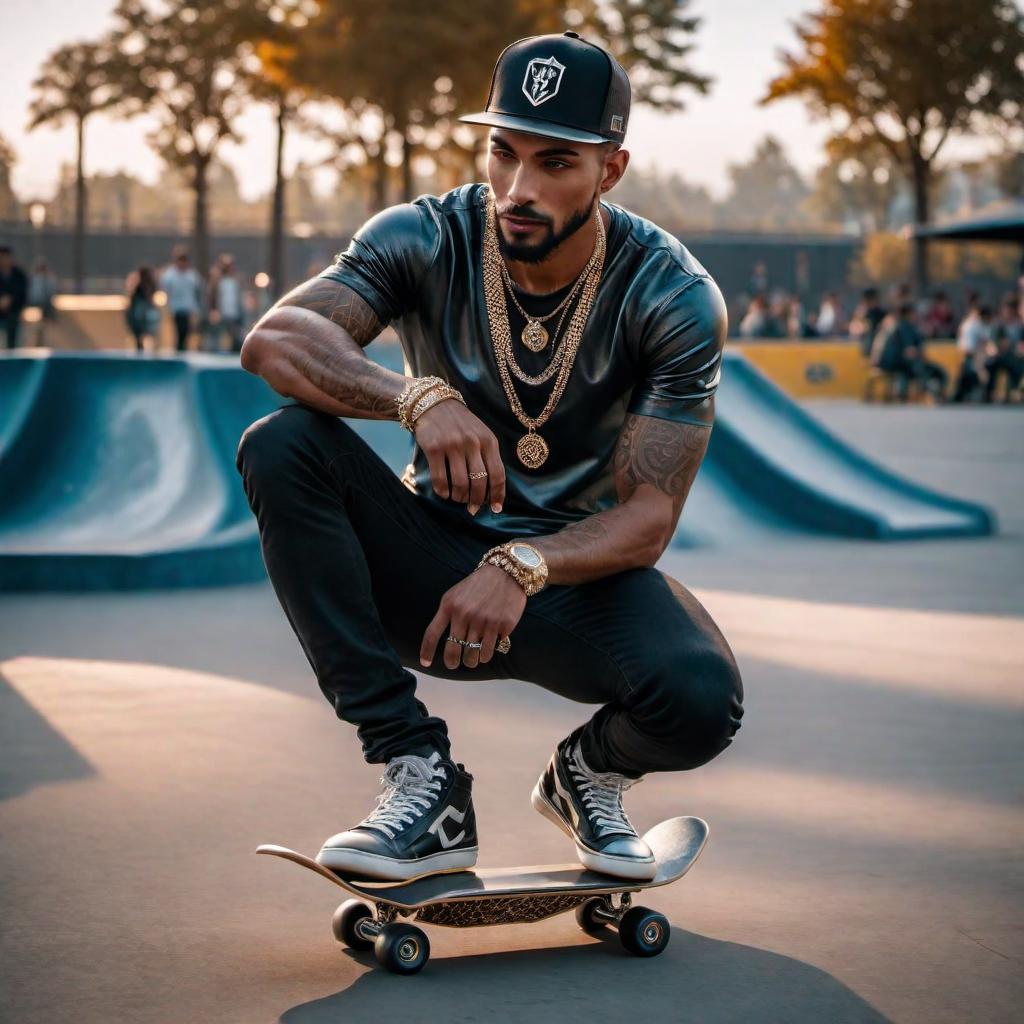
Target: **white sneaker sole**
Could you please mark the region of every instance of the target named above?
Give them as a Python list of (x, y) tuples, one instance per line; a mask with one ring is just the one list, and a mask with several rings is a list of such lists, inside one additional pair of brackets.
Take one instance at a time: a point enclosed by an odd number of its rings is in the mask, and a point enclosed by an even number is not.
[(573, 841), (579, 861), (587, 868), (605, 874), (635, 880), (648, 881), (654, 878), (657, 872), (657, 864), (653, 856), (642, 860), (610, 856), (591, 849), (581, 843), (558, 809), (547, 799), (538, 780), (530, 797), (533, 808), (561, 829)]
[(479, 847), (474, 846), (452, 851), (443, 851), (419, 859), (399, 860), (345, 848), (322, 848), (316, 859), (319, 864), (332, 870), (391, 881), (411, 881), (426, 875), (457, 872), (470, 869), (476, 865)]

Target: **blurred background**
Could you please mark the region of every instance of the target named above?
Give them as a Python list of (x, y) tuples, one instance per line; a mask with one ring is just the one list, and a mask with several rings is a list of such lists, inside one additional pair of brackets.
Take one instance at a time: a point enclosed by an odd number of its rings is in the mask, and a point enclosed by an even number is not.
[[(1024, 995), (1020, 780), (1024, 779), (1024, 453), (1021, 424), (1024, 215), (1024, 10), (1009, 0), (359, 0), (4, 0), (0, 24), (0, 816), (0, 1019), (22, 1022), (77, 1021), (365, 1021), (390, 1013), (413, 1020), (664, 1021), (1018, 1022)], [(676, 234), (722, 286), (731, 323), (710, 446), (661, 569), (693, 590), (733, 647), (745, 682), (743, 729), (723, 756), (692, 772), (653, 776), (627, 798), (639, 831), (680, 813), (706, 818), (712, 838), (694, 871), (650, 899), (672, 919), (673, 941), (661, 958), (640, 964), (579, 933), (569, 915), (527, 927), (431, 932), (433, 960), (417, 981), (396, 984), (329, 938), (330, 892), (250, 851), (267, 840), (309, 851), (371, 807), (379, 766), (364, 766), (355, 732), (334, 719), (266, 578), (258, 534), (234, 464), (241, 432), (285, 401), (238, 363), (248, 327), (287, 289), (324, 269), (374, 210), (484, 176), (485, 133), (454, 119), (483, 105), (498, 52), (517, 37), (570, 28), (613, 49), (634, 85), (627, 177), (608, 197)], [(416, 667), (419, 696), (449, 723), (458, 755), (475, 774), (483, 864), (560, 862), (571, 855), (562, 836), (535, 818), (527, 797), (554, 744), (590, 711), (529, 685), (439, 680)], [(409, 460), (412, 438), (393, 422), (348, 420), (397, 474)], [(403, 370), (397, 336), (388, 329), (366, 349), (368, 357)]]

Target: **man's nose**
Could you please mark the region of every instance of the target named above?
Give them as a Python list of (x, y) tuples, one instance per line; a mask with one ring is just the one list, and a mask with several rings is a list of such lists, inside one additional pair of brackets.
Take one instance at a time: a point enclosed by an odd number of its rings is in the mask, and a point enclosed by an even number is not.
[(537, 193), (535, 185), (535, 178), (527, 164), (520, 163), (511, 183), (508, 193), (509, 202), (516, 207), (529, 206), (537, 199)]

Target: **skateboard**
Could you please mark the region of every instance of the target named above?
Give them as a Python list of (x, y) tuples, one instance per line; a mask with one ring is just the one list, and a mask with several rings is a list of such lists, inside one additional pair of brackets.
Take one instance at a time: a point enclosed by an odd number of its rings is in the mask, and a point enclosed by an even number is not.
[(420, 927), (397, 920), (400, 916), (433, 926), (464, 927), (537, 922), (573, 909), (580, 928), (595, 936), (610, 927), (616, 928), (623, 947), (634, 955), (649, 957), (661, 953), (668, 944), (671, 926), (663, 914), (631, 902), (634, 893), (674, 882), (686, 873), (703, 850), (709, 831), (707, 823), (696, 817), (677, 817), (659, 823), (642, 837), (653, 851), (658, 866), (655, 878), (645, 881), (619, 878), (595, 872), (576, 864), (483, 869), (426, 875), (411, 881), (394, 882), (342, 874), (320, 865), (313, 859), (281, 846), (261, 844), (255, 852), (289, 860), (321, 875), (353, 896), (336, 909), (331, 926), (336, 939), (354, 950), (373, 950), (380, 965), (397, 974), (415, 974), (426, 964), (431, 950), (428, 937)]

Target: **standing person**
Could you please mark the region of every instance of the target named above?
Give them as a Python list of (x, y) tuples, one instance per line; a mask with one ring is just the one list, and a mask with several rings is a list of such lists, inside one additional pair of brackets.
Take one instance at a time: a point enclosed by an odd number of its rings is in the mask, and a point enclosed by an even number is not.
[(878, 288), (870, 287), (863, 290), (861, 299), (854, 311), (849, 326), (850, 337), (859, 343), (862, 353), (870, 358), (872, 353), (876, 334), (886, 314), (886, 309), (879, 302)]
[(135, 341), (137, 352), (145, 352), (144, 340), (148, 336), (153, 339), (153, 350), (159, 349), (158, 333), (160, 320), (160, 311), (155, 300), (157, 284), (153, 270), (147, 265), (142, 265), (129, 276), (126, 285), (128, 300), (126, 311), (126, 321)]
[(176, 350), (182, 352), (187, 350), (189, 333), (191, 332), (193, 321), (200, 313), (201, 282), (198, 273), (191, 267), (187, 251), (182, 247), (177, 247), (174, 251), (172, 264), (165, 269), (160, 279), (160, 286), (167, 297), (167, 306), (174, 320), (176, 335)]
[(232, 352), (239, 352), (242, 345), (243, 325), (245, 317), (245, 305), (242, 283), (232, 255), (224, 253), (219, 258), (210, 276), (207, 298), (208, 318), (210, 324), (207, 343), (211, 350), (219, 352), (224, 331), (228, 333)]
[[(325, 841), (317, 859), (326, 866), (394, 879), (471, 867), (478, 858), (471, 775), (452, 757), (446, 724), (417, 699), (414, 668), (443, 678), (527, 680), (575, 701), (603, 706), (558, 744), (532, 792), (532, 806), (571, 837), (583, 865), (621, 877), (650, 879), (657, 864), (623, 810), (623, 792), (646, 773), (695, 769), (724, 751), (741, 723), (743, 690), (735, 659), (710, 616), (687, 589), (654, 567), (671, 539), (710, 434), (727, 324), (722, 294), (705, 270), (672, 234), (600, 197), (620, 180), (630, 156), (622, 147), (629, 110), (629, 80), (611, 54), (569, 32), (518, 40), (499, 56), (486, 109), (462, 120), (489, 125), (488, 184), (471, 184), (384, 210), (365, 223), (334, 264), (281, 299), (246, 337), (240, 362), (294, 402), (253, 423), (241, 438), (236, 463), (259, 528), (268, 575), (324, 693), (339, 717), (357, 727), (367, 762), (386, 763), (383, 794), (368, 818)], [(415, 435), (414, 459), (400, 480), (342, 417), (397, 420)], [(400, 335), (411, 378), (373, 363), (362, 350), (392, 321)]]
[(27, 298), (27, 305), (38, 309), (40, 314), (36, 334), (36, 344), (40, 347), (45, 346), (46, 326), (57, 319), (54, 302), (58, 289), (58, 279), (49, 267), (48, 262), (43, 256), (36, 260), (28, 283)]
[(952, 401), (959, 403), (971, 397), (983, 378), (984, 371), (983, 360), (992, 337), (992, 311), (990, 307), (971, 302), (970, 311), (961, 323), (957, 337), (957, 346), (963, 357)]
[(7, 349), (17, 348), (22, 313), (27, 303), (28, 279), (23, 269), (15, 263), (11, 249), (5, 245), (0, 245), (0, 328), (4, 331)]

